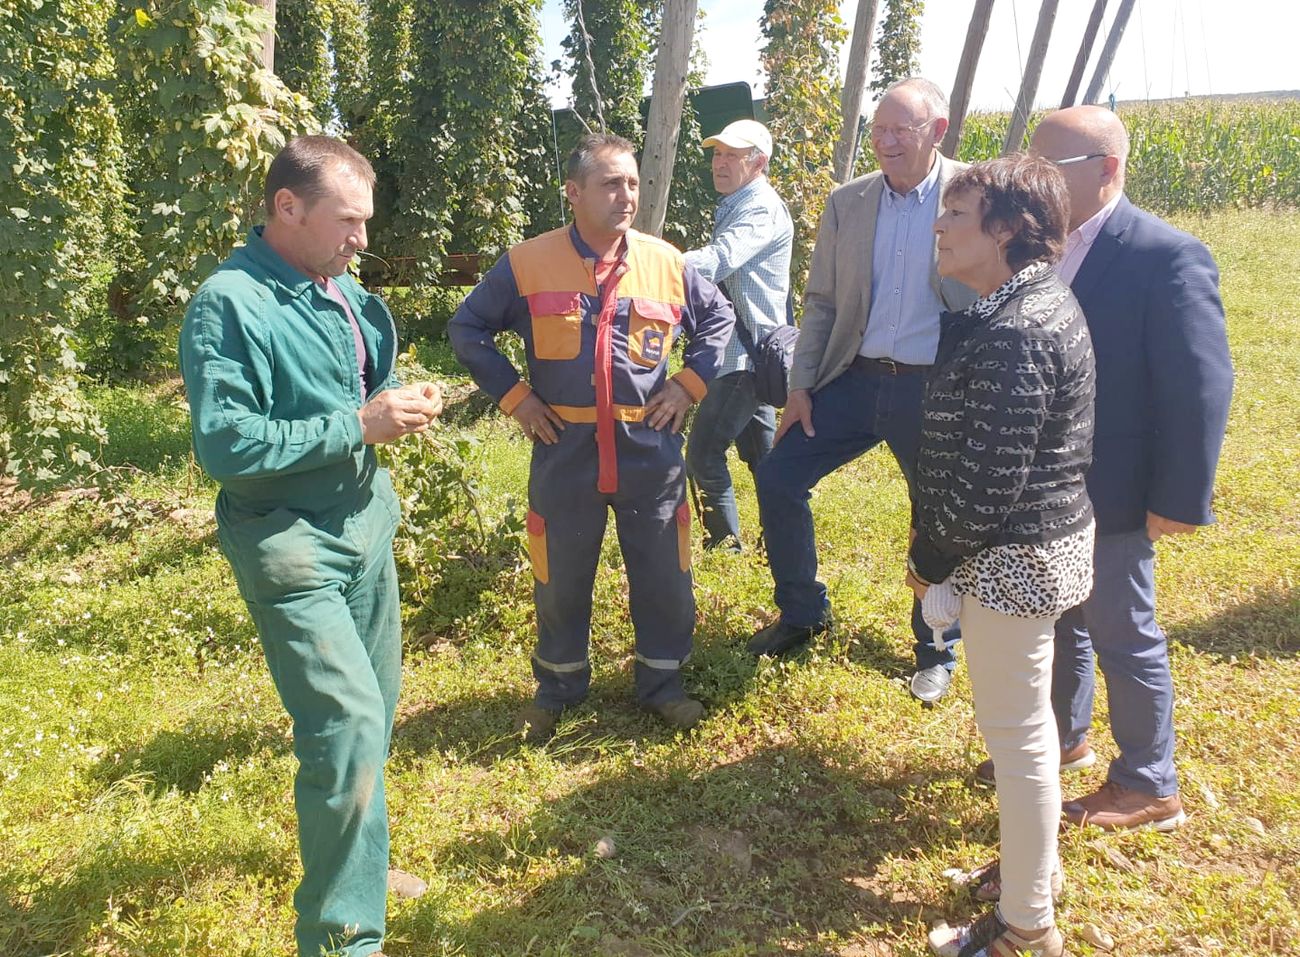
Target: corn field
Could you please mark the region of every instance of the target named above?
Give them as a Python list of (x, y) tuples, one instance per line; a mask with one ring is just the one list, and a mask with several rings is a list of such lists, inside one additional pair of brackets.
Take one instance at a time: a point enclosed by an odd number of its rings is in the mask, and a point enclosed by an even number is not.
[[(1300, 208), (1300, 101), (1186, 100), (1174, 102), (1120, 107), (1118, 111), (1130, 135), (1131, 147), (1125, 192), (1136, 204), (1159, 214), (1228, 208)], [(1009, 113), (978, 113), (967, 116), (957, 157), (968, 162), (999, 156), (1010, 118)], [(1041, 113), (1029, 123), (1031, 131)]]

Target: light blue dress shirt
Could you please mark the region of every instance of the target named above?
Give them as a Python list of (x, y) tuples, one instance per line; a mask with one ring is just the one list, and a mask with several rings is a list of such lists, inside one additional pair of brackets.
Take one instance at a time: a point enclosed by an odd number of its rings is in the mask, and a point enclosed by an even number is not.
[[(716, 209), (712, 241), (705, 247), (685, 253), (685, 259), (705, 278), (716, 283), (724, 281), (739, 323), (743, 321), (755, 344), (786, 319), (793, 227), (787, 208), (764, 175), (721, 199)], [(725, 351), (718, 376), (749, 369), (750, 362), (738, 335), (733, 332)]]
[(939, 339), (939, 318), (944, 306), (931, 284), (935, 237), (933, 230), (938, 214), (940, 195), (937, 187), (939, 166), (936, 160), (923, 181), (905, 195), (898, 194), (886, 183), (881, 196), (874, 234), (870, 312), (859, 354), (875, 358), (888, 358), (902, 363), (925, 365), (933, 363)]

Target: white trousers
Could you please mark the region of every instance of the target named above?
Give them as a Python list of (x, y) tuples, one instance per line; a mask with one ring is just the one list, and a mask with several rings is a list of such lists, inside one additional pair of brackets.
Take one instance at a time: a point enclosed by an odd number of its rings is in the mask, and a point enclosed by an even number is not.
[(977, 722), (995, 766), (1001, 843), (1001, 897), (999, 908), (1004, 923), (1023, 930), (1038, 930), (1054, 924), (1050, 886), (1052, 870), (1057, 866), (1057, 838), (1061, 809), (1058, 733), (1051, 705), (1054, 618), (1024, 619), (990, 610), (970, 595), (963, 595), (960, 621)]

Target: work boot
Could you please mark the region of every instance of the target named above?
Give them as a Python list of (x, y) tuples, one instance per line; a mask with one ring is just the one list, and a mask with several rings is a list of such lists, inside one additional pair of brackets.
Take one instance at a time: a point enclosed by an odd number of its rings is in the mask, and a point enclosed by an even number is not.
[(514, 733), (522, 733), (525, 743), (536, 745), (544, 743), (553, 736), (560, 717), (560, 711), (543, 707), (531, 701), (517, 712), (514, 723)]
[(683, 695), (659, 704), (647, 704), (642, 707), (656, 715), (669, 727), (680, 730), (688, 730), (694, 727), (703, 717), (705, 710), (703, 705), (700, 701)]

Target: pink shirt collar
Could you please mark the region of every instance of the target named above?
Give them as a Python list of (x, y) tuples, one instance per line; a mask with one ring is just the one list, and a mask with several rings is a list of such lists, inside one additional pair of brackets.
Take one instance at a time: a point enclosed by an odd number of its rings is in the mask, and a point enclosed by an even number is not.
[(1116, 208), (1123, 193), (1118, 193), (1091, 217), (1074, 230), (1069, 233), (1062, 258), (1057, 267), (1058, 276), (1068, 285), (1072, 283), (1097, 237)]

